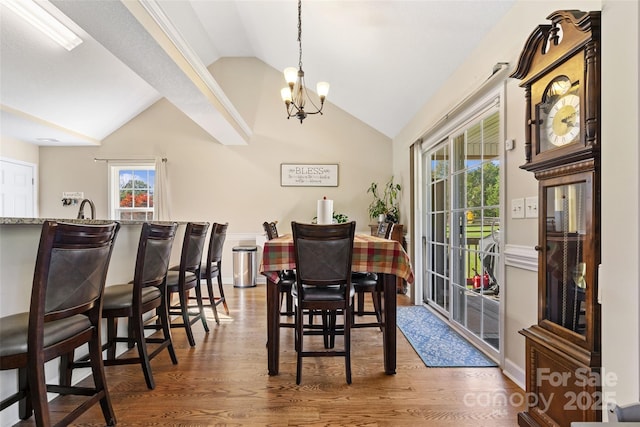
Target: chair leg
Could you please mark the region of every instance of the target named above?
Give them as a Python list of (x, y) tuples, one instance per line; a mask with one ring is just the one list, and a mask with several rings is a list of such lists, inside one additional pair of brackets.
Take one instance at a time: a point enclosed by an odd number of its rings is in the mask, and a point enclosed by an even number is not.
[(335, 347), (335, 339), (337, 323), (337, 311), (322, 311), (323, 326), (323, 330), (324, 342), (325, 349), (331, 349)]
[(351, 329), (351, 307), (344, 308), (344, 340), (345, 356), (345, 360), (346, 380), (347, 384), (352, 384), (351, 364), (350, 351), (351, 341), (351, 337), (350, 333)]
[(169, 342), (168, 349), (172, 362), (174, 365), (178, 364), (177, 356), (172, 342), (170, 321), (168, 313), (168, 308), (167, 295), (164, 296), (161, 306), (156, 309), (157, 318), (160, 323), (161, 321), (161, 327), (163, 332), (164, 340)]
[(293, 298), (291, 294), (292, 293), (287, 293), (286, 298), (286, 307), (287, 313), (292, 313), (293, 311)]
[(29, 392), (34, 412), (34, 418), (37, 426), (47, 426), (51, 425), (47, 396), (45, 371), (44, 370), (44, 354), (37, 354), (30, 358), (27, 368), (29, 372), (28, 376)]
[(373, 305), (377, 321), (380, 325), (379, 327), (381, 331), (383, 331), (382, 320), (382, 303), (381, 292), (376, 290), (374, 290), (373, 292), (372, 290), (372, 295)]
[(222, 301), (223, 305), (226, 315), (229, 315), (229, 310), (224, 293), (223, 283), (222, 282), (220, 266), (218, 268), (218, 273), (217, 278), (220, 295), (220, 300)]
[(145, 380), (148, 389), (155, 389), (155, 384), (150, 364), (144, 332), (144, 326), (141, 313), (134, 313), (133, 317), (129, 319), (129, 323), (131, 326), (130, 330), (132, 334), (130, 338), (132, 337), (137, 347), (138, 355)]
[(102, 397), (100, 400), (100, 404), (107, 427), (116, 425), (116, 417), (113, 409), (105, 379), (106, 378), (102, 356), (101, 339), (100, 337), (101, 333), (99, 329), (95, 328), (89, 343), (89, 351), (94, 384), (95, 389), (98, 394), (102, 393)]
[(331, 321), (330, 328), (331, 335), (330, 333), (330, 348), (335, 348), (335, 340), (337, 328), (337, 311), (332, 311), (330, 317)]
[[(116, 358), (116, 343), (117, 331), (118, 319), (114, 317), (106, 318), (107, 328), (107, 359), (112, 360)], [(130, 336), (134, 336), (131, 333), (133, 327), (131, 322), (129, 322), (128, 329), (130, 333), (129, 337)], [(131, 345), (127, 346), (132, 349), (133, 344), (131, 341)]]
[(364, 292), (357, 292), (357, 309), (354, 309), (356, 315), (361, 316), (363, 315), (364, 309)]
[[(134, 336), (134, 327), (132, 323), (133, 322), (128, 322), (128, 335), (127, 335), (130, 339), (128, 340), (127, 345), (128, 348), (131, 349), (135, 346), (135, 341), (130, 338)], [(117, 319), (116, 321), (116, 327), (114, 330), (114, 338), (117, 334)], [(115, 342), (114, 344), (114, 352), (115, 350)]]
[(209, 328), (207, 322), (203, 303), (201, 285), (200, 279), (198, 276), (197, 280), (197, 284), (195, 288), (196, 297), (197, 305), (199, 312), (199, 316), (204, 328), (205, 332), (209, 332)]
[(72, 374), (75, 352), (73, 349), (69, 353), (65, 354), (60, 357), (59, 372), (59, 384), (62, 386), (71, 386), (72, 380)]
[(185, 290), (180, 289), (178, 292), (179, 296), (179, 301), (183, 323), (190, 346), (193, 347), (196, 345), (191, 326), (189, 313), (187, 303), (188, 305), (188, 297)]
[(295, 339), (297, 355), (296, 383), (299, 386), (301, 382), (302, 364), (303, 340), (303, 314), (302, 307), (298, 306), (296, 308), (296, 333)]
[[(29, 393), (27, 393), (26, 397), (25, 397), (19, 401), (19, 415), (20, 419), (25, 420), (29, 418), (33, 415), (33, 409)], [(18, 384), (19, 390), (28, 390), (28, 377), (26, 368), (19, 368), (18, 371)]]
[(324, 344), (324, 348), (327, 349), (331, 348), (331, 342), (330, 338), (331, 330), (331, 322), (329, 314), (327, 311), (322, 311), (321, 315), (322, 321), (322, 328)]
[(216, 324), (220, 324), (219, 316), (217, 310), (217, 305), (215, 300), (215, 296), (213, 292), (213, 287), (212, 278), (208, 274), (206, 280), (208, 296), (210, 305), (213, 312)]

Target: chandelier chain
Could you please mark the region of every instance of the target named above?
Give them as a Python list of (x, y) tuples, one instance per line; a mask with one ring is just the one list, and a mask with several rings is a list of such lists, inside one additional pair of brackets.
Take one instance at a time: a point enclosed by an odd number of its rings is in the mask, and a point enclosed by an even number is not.
[(299, 69), (302, 69), (302, 43), (301, 39), (302, 29), (301, 15), (302, 7), (302, 1), (300, 0), (298, 2), (298, 32), (299, 54)]

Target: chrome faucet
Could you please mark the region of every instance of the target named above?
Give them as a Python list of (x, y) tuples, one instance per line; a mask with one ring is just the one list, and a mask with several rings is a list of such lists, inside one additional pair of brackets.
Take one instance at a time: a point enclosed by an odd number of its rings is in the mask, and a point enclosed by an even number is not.
[(84, 209), (85, 203), (89, 203), (91, 210), (91, 219), (95, 219), (95, 206), (93, 202), (89, 199), (83, 199), (80, 205), (77, 217), (77, 219), (83, 219), (85, 218), (84, 213)]

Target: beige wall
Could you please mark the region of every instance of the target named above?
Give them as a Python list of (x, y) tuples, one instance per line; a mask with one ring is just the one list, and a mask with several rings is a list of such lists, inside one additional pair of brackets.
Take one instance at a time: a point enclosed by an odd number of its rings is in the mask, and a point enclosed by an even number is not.
[(606, 398), (611, 397), (624, 404), (640, 401), (640, 180), (640, 107), (639, 68), (640, 37), (639, 28), (640, 6), (638, 1), (605, 1), (603, 6), (602, 59), (602, 192), (601, 198), (602, 216), (602, 269), (600, 273), (600, 286), (602, 306), (602, 355), (604, 374), (616, 376), (605, 383), (603, 388)]
[[(42, 216), (63, 217), (75, 216), (76, 207), (62, 207), (59, 200), (62, 191), (82, 191), (95, 202), (99, 218), (107, 216), (107, 163), (93, 161), (93, 157), (114, 158), (167, 156), (172, 219), (229, 222), (229, 233), (262, 233), (262, 221), (278, 219), (284, 232), (289, 231), (291, 220), (310, 221), (316, 214), (316, 201), (324, 196), (334, 200), (334, 209), (357, 221), (359, 230), (367, 230), (369, 196), (366, 191), (372, 181), (386, 181), (391, 174), (391, 140), (329, 103), (323, 117), (311, 116), (303, 123), (286, 119), (284, 106), (279, 98), (279, 90), (283, 80), (280, 73), (256, 59), (239, 58), (223, 60), (210, 67), (213, 73), (253, 129), (253, 138), (248, 146), (225, 146), (215, 141), (167, 101), (161, 100), (104, 140), (100, 148), (41, 148), (41, 165), (42, 180), (40, 202)], [(286, 163), (339, 163), (339, 187), (280, 187), (280, 165)]]
[(5, 158), (35, 164), (39, 164), (39, 150), (38, 146), (15, 139), (11, 138), (3, 138), (0, 142), (0, 158)]

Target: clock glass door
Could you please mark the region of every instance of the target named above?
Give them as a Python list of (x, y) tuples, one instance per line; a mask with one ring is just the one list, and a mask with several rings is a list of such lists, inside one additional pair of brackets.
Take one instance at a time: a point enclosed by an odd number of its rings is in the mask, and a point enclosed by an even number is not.
[(546, 204), (546, 226), (544, 232), (546, 259), (545, 265), (546, 297), (543, 312), (544, 319), (581, 335), (586, 333), (585, 305), (588, 283), (585, 258), (585, 252), (588, 248), (587, 235), (587, 201), (590, 197), (590, 187), (586, 181), (582, 181), (542, 187)]

